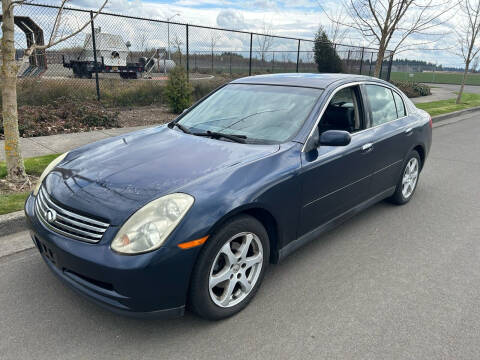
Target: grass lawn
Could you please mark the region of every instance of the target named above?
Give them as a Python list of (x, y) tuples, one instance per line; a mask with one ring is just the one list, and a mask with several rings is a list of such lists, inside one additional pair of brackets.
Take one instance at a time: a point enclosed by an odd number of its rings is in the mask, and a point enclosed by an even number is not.
[[(0, 215), (16, 211), (22, 210), (26, 199), (28, 196), (29, 192), (21, 192), (23, 193), (8, 194), (4, 194), (0, 195)], [(41, 157), (28, 158), (24, 160), (25, 165), (27, 174), (31, 175), (40, 176), (43, 171), (53, 159), (54, 159), (61, 154), (50, 154), (52, 155), (39, 156)], [(4, 178), (7, 175), (5, 162), (0, 162), (0, 178)]]
[(464, 93), (462, 96), (462, 100), (460, 104), (455, 104), (456, 99), (443, 100), (416, 104), (417, 107), (426, 111), (432, 116), (439, 115), (473, 107), (480, 106), (480, 94)]
[[(462, 78), (463, 74), (459, 72), (411, 72), (413, 73), (405, 72), (391, 72), (391, 80), (420, 82), (431, 83), (456, 84), (460, 85)], [(480, 74), (468, 74), (466, 80), (466, 85), (480, 85)]]

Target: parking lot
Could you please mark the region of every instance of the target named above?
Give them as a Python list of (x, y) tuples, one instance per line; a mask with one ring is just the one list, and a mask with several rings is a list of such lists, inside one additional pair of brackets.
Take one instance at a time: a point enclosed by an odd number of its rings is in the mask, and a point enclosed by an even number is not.
[(184, 318), (169, 320), (139, 320), (121, 317), (101, 309), (67, 289), (50, 272), (35, 249), (0, 258), (0, 359), (83, 359), (87, 358), (110, 359), (315, 359), (328, 358), (351, 359), (479, 359), (480, 349), (480, 117), (478, 112), (466, 115), (456, 123), (438, 123), (435, 129), (432, 149), (413, 200), (402, 208), (383, 202), (360, 214), (342, 226), (300, 249), (279, 265), (271, 266), (257, 296), (247, 309), (234, 317), (222, 322), (207, 322), (187, 313)]

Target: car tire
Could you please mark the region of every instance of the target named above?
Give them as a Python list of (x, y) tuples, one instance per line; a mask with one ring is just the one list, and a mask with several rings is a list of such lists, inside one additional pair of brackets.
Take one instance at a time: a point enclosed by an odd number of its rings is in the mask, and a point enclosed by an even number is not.
[(201, 317), (210, 320), (219, 320), (232, 316), (245, 308), (257, 292), (263, 279), (269, 260), (270, 249), (268, 235), (262, 224), (256, 219), (247, 215), (242, 215), (229, 220), (209, 238), (200, 253), (192, 275), (188, 301), (189, 309)]
[(388, 199), (393, 203), (399, 205), (403, 205), (410, 201), (414, 194), (417, 186), (422, 164), (421, 159), (417, 151), (413, 150), (408, 155), (405, 162), (398, 182), (396, 188), (395, 193)]

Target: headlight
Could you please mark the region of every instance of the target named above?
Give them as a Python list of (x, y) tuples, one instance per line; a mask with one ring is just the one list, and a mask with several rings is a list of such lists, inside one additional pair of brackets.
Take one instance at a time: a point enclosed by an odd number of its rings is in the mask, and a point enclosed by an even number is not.
[(194, 197), (183, 193), (174, 193), (155, 200), (149, 203), (140, 209), (129, 218), (121, 228), (112, 242), (111, 247), (114, 251), (126, 254), (133, 254), (149, 252), (160, 247), (182, 219), (188, 211), (194, 202)]
[(59, 156), (52, 161), (45, 169), (41, 175), (33, 192), (35, 196), (37, 195), (41, 185), (46, 176), (65, 158), (68, 153), (68, 152)]

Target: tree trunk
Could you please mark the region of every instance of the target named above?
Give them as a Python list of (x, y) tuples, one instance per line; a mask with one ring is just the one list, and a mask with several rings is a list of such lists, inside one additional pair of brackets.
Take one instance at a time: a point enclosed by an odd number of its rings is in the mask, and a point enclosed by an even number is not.
[(3, 35), (1, 43), (2, 58), (3, 62), (1, 68), (2, 111), (5, 141), (5, 150), (7, 170), (7, 180), (15, 183), (28, 182), (20, 149), (19, 138), (16, 85), (18, 68), (15, 59), (14, 32), (14, 18), (12, 0), (2, 0), (2, 8), (3, 16), (2, 31)]
[(468, 72), (469, 66), (469, 62), (466, 62), (465, 67), (464, 73), (463, 74), (461, 86), (456, 99), (456, 104), (460, 104), (462, 95), (463, 94), (466, 78)]
[(381, 43), (378, 50), (376, 64), (375, 63), (374, 77), (380, 78), (380, 73), (382, 66), (382, 64), (384, 59), (385, 51), (386, 49), (384, 44), (382, 43)]

